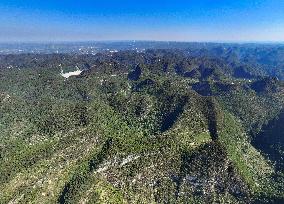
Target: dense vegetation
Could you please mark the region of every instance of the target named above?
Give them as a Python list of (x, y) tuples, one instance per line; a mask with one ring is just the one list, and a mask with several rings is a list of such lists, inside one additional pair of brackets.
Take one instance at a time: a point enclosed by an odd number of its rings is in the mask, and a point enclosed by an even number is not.
[[(261, 47), (259, 51), (251, 52), (251, 47), (231, 48), (226, 49), (207, 46), (206, 51), (199, 48), (191, 48), (191, 55), (188, 49), (176, 50), (155, 49), (139, 53), (135, 51), (123, 51), (115, 53), (102, 53), (94, 55), (42, 54), (2, 55), (0, 61), (0, 203), (174, 203), (284, 203), (284, 162), (283, 121), (284, 85), (268, 67), (273, 61), (265, 61), (256, 53), (268, 53), (273, 47)], [(84, 70), (82, 74), (65, 79), (60, 75), (61, 71), (67, 72), (78, 69)], [(277, 66), (284, 62), (275, 59)], [(233, 53), (237, 53), (236, 59), (232, 57)], [(256, 63), (251, 63), (253, 56)]]

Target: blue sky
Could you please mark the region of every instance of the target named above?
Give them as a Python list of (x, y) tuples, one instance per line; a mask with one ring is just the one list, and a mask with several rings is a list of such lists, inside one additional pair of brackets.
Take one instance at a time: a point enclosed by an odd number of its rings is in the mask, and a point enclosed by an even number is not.
[(20, 0), (0, 0), (0, 41), (74, 41), (97, 40), (158, 40), (183, 41), (284, 41), (284, 0), (186, 0), (140, 0), (82, 0), (78, 1), (70, 0), (30, 0), (26, 1)]

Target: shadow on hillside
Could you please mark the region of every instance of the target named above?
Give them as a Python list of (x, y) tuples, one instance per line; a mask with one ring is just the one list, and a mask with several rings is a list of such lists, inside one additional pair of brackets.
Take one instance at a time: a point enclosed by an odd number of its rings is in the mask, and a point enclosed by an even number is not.
[(215, 104), (213, 100), (211, 99), (207, 101), (208, 115), (207, 114), (208, 122), (208, 129), (210, 133), (212, 140), (215, 141), (218, 139), (217, 124), (217, 116)]
[(161, 132), (164, 132), (170, 129), (174, 124), (179, 116), (184, 112), (184, 108), (188, 100), (189, 99), (185, 98), (179, 102), (176, 107), (173, 111), (166, 115), (162, 122), (161, 128)]
[(261, 132), (257, 135), (256, 135), (252, 141), (252, 145), (256, 148), (262, 151), (267, 157), (269, 159), (275, 163), (275, 166), (276, 170), (280, 170), (283, 171), (284, 169), (284, 111), (282, 111), (282, 113), (276, 118), (263, 127)]

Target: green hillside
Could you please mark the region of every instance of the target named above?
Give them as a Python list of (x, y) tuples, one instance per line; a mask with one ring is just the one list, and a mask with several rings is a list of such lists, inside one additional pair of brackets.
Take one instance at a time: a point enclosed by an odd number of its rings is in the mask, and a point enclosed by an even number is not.
[[(1, 69), (0, 79), (0, 203), (274, 203), (284, 202), (283, 148), (283, 124), (284, 86), (278, 79), (261, 76), (237, 79), (234, 75), (235, 68), (220, 59), (197, 57), (190, 57), (173, 50), (153, 50), (145, 53), (119, 52), (113, 55), (103, 54), (80, 56), (42, 55), (39, 64), (34, 64), (28, 59), (34, 56), (14, 56), (14, 63), (23, 66), (18, 69)], [(61, 67), (71, 71), (72, 65), (84, 70), (82, 74), (65, 79), (60, 75)]]

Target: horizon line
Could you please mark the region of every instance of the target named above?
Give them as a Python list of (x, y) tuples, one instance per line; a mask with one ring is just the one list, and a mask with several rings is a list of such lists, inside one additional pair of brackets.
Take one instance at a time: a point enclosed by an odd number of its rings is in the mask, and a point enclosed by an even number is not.
[(135, 40), (129, 39), (131, 40), (22, 40), (16, 41), (18, 40), (5, 41), (1, 41), (0, 39), (0, 44), (48, 44), (75, 43), (115, 43), (122, 42), (120, 43), (127, 42), (146, 42), (167, 43), (202, 43), (231, 44), (283, 44), (284, 40), (279, 41), (275, 40), (255, 40), (235, 41), (226, 40), (222, 41), (213, 41), (215, 40), (209, 41), (200, 41), (196, 40), (196, 41), (176, 40)]

